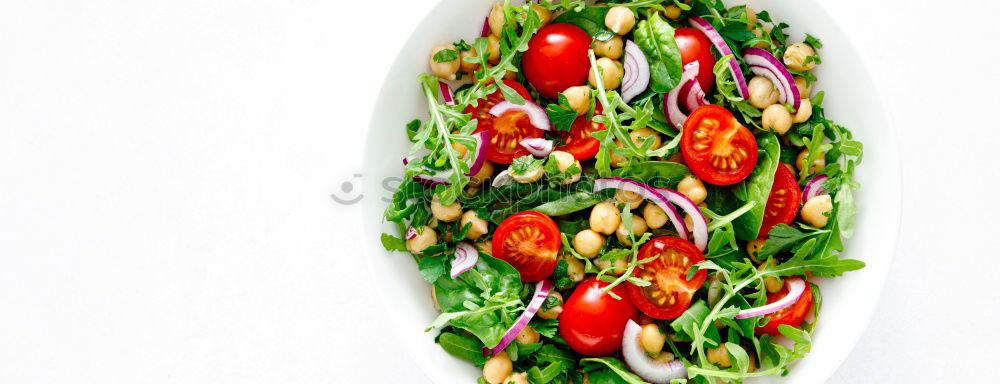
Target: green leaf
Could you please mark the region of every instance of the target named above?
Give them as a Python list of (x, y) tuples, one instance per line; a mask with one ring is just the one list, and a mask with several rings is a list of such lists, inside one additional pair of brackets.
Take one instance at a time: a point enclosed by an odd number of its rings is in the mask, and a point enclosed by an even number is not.
[(777, 137), (771, 133), (766, 133), (758, 138), (758, 163), (748, 178), (741, 183), (746, 187), (747, 201), (754, 201), (758, 203), (748, 212), (735, 219), (733, 223), (737, 238), (747, 241), (752, 240), (758, 237), (766, 206), (774, 180), (774, 176), (780, 164), (778, 160), (780, 151), (780, 147)]
[(570, 24), (578, 26), (596, 40), (607, 41), (618, 35), (606, 28), (605, 19), (610, 7), (602, 6), (589, 6), (579, 10), (572, 10), (565, 12), (552, 21), (553, 24)]
[(583, 210), (595, 205), (600, 202), (606, 199), (603, 195), (586, 192), (577, 192), (563, 197), (557, 200), (545, 203), (538, 206), (532, 209), (549, 216), (560, 216)]
[(739, 345), (731, 342), (725, 343), (726, 348), (732, 359), (735, 364), (733, 364), (736, 369), (745, 374), (748, 371), (750, 363), (749, 357), (746, 351)]
[(586, 358), (581, 360), (581, 363), (587, 364), (588, 363), (602, 364), (620, 377), (625, 383), (632, 384), (649, 384), (638, 376), (631, 372), (631, 370), (621, 361), (612, 357), (606, 357), (604, 358)]
[(435, 293), (440, 307), (443, 312), (431, 325), (430, 329), (448, 324), (470, 332), (487, 346), (495, 346), (509, 327), (513, 324), (517, 308), (522, 305), (519, 294), (522, 288), (519, 272), (506, 262), (480, 253), (479, 259), (475, 267), (454, 279), (444, 276), (439, 277), (434, 284)]
[(454, 356), (464, 360), (469, 361), (477, 365), (482, 365), (487, 360), (483, 356), (483, 344), (479, 341), (473, 338), (465, 337), (452, 333), (441, 333), (437, 341), (445, 351)]
[(418, 266), (421, 274), (425, 280), (432, 284), (446, 272), (445, 257), (441, 256), (436, 257), (424, 257), (419, 261)]
[(459, 55), (458, 51), (454, 49), (444, 49), (439, 51), (433, 56), (433, 60), (438, 63), (443, 63), (452, 61), (458, 59)]
[(810, 232), (803, 232), (791, 226), (784, 224), (777, 224), (771, 230), (763, 247), (756, 257), (760, 260), (769, 256), (774, 255), (799, 243), (811, 237), (820, 235), (831, 232), (828, 230), (821, 230)]
[(382, 233), (381, 238), (381, 242), (386, 251), (407, 251), (405, 240), (392, 235), (386, 233)]
[(682, 65), (680, 52), (674, 37), (674, 28), (656, 12), (649, 19), (639, 22), (634, 32), (634, 41), (644, 53), (649, 63), (651, 78), (651, 89), (659, 93), (667, 93), (678, 85), (682, 71)]
[(556, 131), (570, 131), (574, 122), (578, 116), (575, 110), (570, 105), (568, 100), (564, 94), (560, 93), (558, 96), (558, 104), (547, 104), (546, 112), (552, 124)]
[(511, 173), (522, 175), (538, 167), (541, 167), (543, 163), (542, 160), (537, 159), (530, 155), (526, 155), (514, 159), (510, 167)]
[(653, 161), (643, 161), (631, 162), (624, 167), (613, 171), (613, 176), (631, 179), (652, 186), (667, 188), (676, 188), (677, 184), (685, 177), (690, 174), (690, 170), (685, 165), (677, 163), (664, 161)]

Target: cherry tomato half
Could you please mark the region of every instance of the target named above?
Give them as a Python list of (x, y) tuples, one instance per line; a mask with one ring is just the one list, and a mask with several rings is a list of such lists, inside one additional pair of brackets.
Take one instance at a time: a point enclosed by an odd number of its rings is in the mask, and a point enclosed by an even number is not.
[[(564, 144), (555, 148), (557, 150), (567, 152), (573, 155), (576, 160), (583, 161), (591, 159), (595, 157), (599, 150), (601, 141), (591, 136), (591, 133), (605, 130), (604, 124), (596, 122), (591, 119), (587, 119), (587, 115), (583, 115), (578, 117), (573, 123), (569, 131), (556, 131), (557, 135), (563, 140)], [(602, 106), (598, 103), (595, 108), (594, 116), (600, 115), (602, 111)]]
[[(769, 321), (763, 326), (755, 328), (755, 333), (760, 334), (768, 334), (772, 336), (777, 336), (781, 333), (777, 330), (779, 325), (787, 325), (795, 327), (799, 327), (807, 316), (812, 307), (813, 298), (811, 286), (807, 283), (806, 289), (802, 295), (795, 303), (788, 307), (777, 312), (767, 315)], [(771, 303), (780, 299), (788, 293), (787, 283), (781, 290), (767, 295), (767, 303)]]
[(625, 290), (621, 285), (610, 290), (622, 299), (616, 299), (601, 289), (609, 284), (592, 277), (578, 284), (571, 296), (563, 305), (563, 311), (559, 318), (559, 334), (573, 350), (583, 355), (595, 357), (612, 355), (621, 348), (623, 334), (627, 321), (637, 319), (637, 312)]
[(779, 164), (765, 209), (762, 223), (758, 237), (766, 237), (772, 228), (778, 224), (790, 224), (796, 217), (800, 208), (801, 195), (801, 191), (794, 175), (790, 169), (784, 164)]
[(715, 105), (705, 105), (695, 110), (684, 123), (681, 141), (681, 151), (685, 161), (696, 176), (710, 184), (722, 186), (735, 184), (749, 176), (756, 164), (758, 156), (758, 147), (753, 134), (739, 123), (731, 113), (723, 107)]
[(687, 64), (695, 61), (699, 62), (699, 69), (697, 80), (702, 89), (707, 93), (711, 90), (714, 83), (714, 67), (716, 59), (711, 50), (713, 46), (710, 40), (700, 31), (694, 28), (677, 28), (675, 31), (675, 40), (680, 51), (683, 64)]
[(526, 79), (533, 86), (545, 97), (555, 99), (559, 93), (570, 87), (583, 84), (587, 79), (590, 69), (588, 54), (592, 39), (582, 28), (569, 24), (551, 24), (540, 29), (537, 33), (529, 42), (528, 49), (523, 55), (522, 66)]
[[(468, 106), (464, 113), (471, 114), (478, 121), (475, 132), (491, 131), (489, 144), (486, 149), (486, 156), (489, 161), (502, 164), (510, 164), (515, 158), (530, 154), (527, 150), (519, 144), (522, 139), (532, 137), (542, 137), (545, 133), (532, 125), (527, 115), (522, 112), (513, 111), (505, 113), (500, 116), (494, 116), (489, 113), (490, 109), (501, 101), (505, 100), (502, 92), (498, 89), (487, 97), (478, 101), (478, 107)], [(529, 92), (525, 87), (514, 81), (507, 80), (503, 82), (527, 100), (531, 99)]]
[(541, 213), (533, 211), (525, 211), (513, 215), (504, 220), (498, 227), (492, 241), (493, 256), (509, 263), (520, 272), (522, 282), (537, 282), (549, 277), (554, 271), (557, 264), (557, 257), (561, 247), (560, 232), (555, 222), (547, 216)]
[(706, 282), (707, 270), (699, 270), (690, 281), (685, 278), (691, 266), (705, 260), (704, 255), (694, 244), (677, 237), (664, 236), (655, 238), (643, 245), (638, 256), (640, 260), (657, 257), (654, 261), (639, 266), (634, 275), (651, 283), (648, 287), (640, 287), (630, 282), (627, 287), (632, 300), (639, 310), (651, 317), (662, 320), (675, 319), (689, 308), (693, 294)]

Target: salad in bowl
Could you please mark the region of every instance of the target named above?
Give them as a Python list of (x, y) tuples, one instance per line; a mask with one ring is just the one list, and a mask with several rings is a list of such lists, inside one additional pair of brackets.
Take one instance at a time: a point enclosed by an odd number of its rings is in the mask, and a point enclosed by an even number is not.
[(789, 26), (745, 5), (728, 6), (719, 0), (668, 1), (636, 0), (597, 4), (567, 0), (521, 4), (498, 1), (483, 18), (481, 38), (443, 42), (429, 50), (427, 71), (416, 82), (426, 100), (427, 113), (399, 130), (413, 145), (400, 156), (405, 175), (383, 215), (398, 231), (380, 236), (386, 250), (410, 253), (440, 315), (426, 327), (444, 351), (481, 369), (480, 383), (695, 383), (740, 382), (752, 377), (784, 375), (810, 351), (811, 334), (822, 312), (822, 291), (814, 282), (864, 268), (864, 263), (841, 255), (854, 231), (856, 172), (864, 149), (846, 128), (829, 119), (812, 70), (822, 64), (820, 39), (809, 35), (794, 42), (784, 31)]

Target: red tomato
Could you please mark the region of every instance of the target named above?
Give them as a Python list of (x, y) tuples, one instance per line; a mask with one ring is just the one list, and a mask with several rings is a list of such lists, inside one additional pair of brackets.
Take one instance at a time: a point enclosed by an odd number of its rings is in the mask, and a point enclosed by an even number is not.
[(707, 183), (722, 186), (735, 184), (749, 176), (756, 164), (758, 156), (758, 147), (753, 134), (739, 123), (731, 113), (721, 106), (713, 105), (705, 105), (695, 110), (684, 123), (681, 141), (681, 151), (685, 161), (693, 173)]
[(761, 227), (758, 236), (762, 237), (766, 237), (774, 226), (778, 224), (790, 224), (796, 217), (800, 208), (801, 196), (801, 191), (794, 175), (790, 169), (783, 164), (779, 164), (766, 206)]
[[(572, 125), (570, 131), (556, 131), (557, 135), (563, 140), (564, 144), (556, 148), (556, 150), (567, 152), (573, 155), (576, 160), (583, 161), (591, 159), (595, 157), (599, 150), (600, 144), (599, 140), (591, 136), (591, 133), (605, 130), (604, 124), (588, 120), (586, 115), (578, 117)], [(595, 108), (594, 116), (600, 115), (602, 111), (602, 106), (598, 103)]]
[[(478, 122), (475, 132), (490, 131), (490, 143), (486, 149), (486, 156), (489, 161), (502, 164), (510, 164), (515, 158), (530, 154), (527, 150), (519, 144), (522, 139), (530, 137), (542, 137), (545, 133), (531, 124), (527, 115), (522, 112), (508, 112), (497, 117), (490, 114), (489, 110), (505, 98), (499, 89), (486, 98), (478, 100), (478, 107), (468, 106), (463, 113), (471, 114)], [(515, 81), (505, 80), (504, 83), (512, 88), (527, 100), (531, 99), (529, 92), (525, 87)]]
[(638, 318), (637, 312), (625, 290), (621, 285), (610, 290), (620, 297), (620, 301), (600, 289), (610, 283), (597, 281), (594, 276), (578, 284), (573, 293), (563, 305), (563, 311), (559, 318), (559, 334), (573, 350), (583, 355), (595, 357), (612, 355), (620, 349), (624, 330), (627, 322)]
[[(788, 307), (777, 312), (767, 315), (769, 321), (763, 326), (755, 328), (755, 333), (760, 334), (768, 334), (774, 336), (779, 336), (778, 325), (787, 325), (795, 327), (799, 327), (808, 314), (812, 307), (813, 298), (811, 286), (807, 283), (806, 289), (800, 298), (795, 303)], [(767, 303), (773, 303), (788, 294), (787, 283), (780, 291), (767, 294)]]
[(526, 79), (533, 86), (545, 97), (555, 99), (559, 93), (570, 87), (583, 84), (587, 79), (590, 69), (588, 54), (592, 39), (582, 28), (569, 24), (551, 24), (540, 29), (537, 33), (529, 42), (528, 50), (523, 55), (522, 66)]
[(664, 236), (655, 238), (643, 245), (638, 256), (640, 260), (657, 257), (654, 261), (639, 266), (634, 275), (652, 284), (643, 288), (629, 282), (628, 290), (634, 304), (645, 314), (656, 319), (665, 320), (675, 319), (689, 308), (693, 294), (706, 282), (707, 270), (699, 270), (691, 280), (687, 280), (686, 276), (691, 266), (705, 260), (703, 254), (694, 244), (677, 237)]
[(561, 247), (560, 232), (555, 222), (547, 216), (541, 213), (533, 211), (525, 211), (513, 215), (504, 220), (498, 227), (492, 241), (493, 256), (509, 263), (520, 272), (522, 282), (537, 282), (549, 277), (554, 271), (557, 264), (557, 257)]
[(716, 59), (712, 52), (712, 43), (702, 32), (694, 28), (679, 28), (675, 30), (675, 39), (681, 53), (682, 63), (687, 64), (695, 61), (699, 62), (699, 72), (697, 79), (703, 90), (707, 93), (711, 90), (714, 83), (714, 67)]

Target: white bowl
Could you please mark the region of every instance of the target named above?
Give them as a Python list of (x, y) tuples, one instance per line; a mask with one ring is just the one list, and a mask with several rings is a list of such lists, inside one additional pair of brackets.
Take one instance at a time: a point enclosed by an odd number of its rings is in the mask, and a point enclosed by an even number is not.
[[(851, 129), (866, 148), (864, 162), (856, 173), (862, 188), (855, 194), (859, 209), (855, 236), (847, 242), (844, 255), (867, 262), (866, 268), (837, 279), (820, 281), (824, 300), (819, 323), (813, 338), (812, 353), (795, 365), (788, 376), (757, 381), (781, 383), (818, 383), (827, 380), (848, 355), (868, 323), (879, 298), (895, 249), (900, 217), (901, 185), (896, 139), (884, 106), (866, 66), (837, 24), (815, 0), (754, 0), (749, 3), (755, 10), (767, 10), (774, 20), (792, 25), (789, 30), (793, 41), (802, 39), (807, 32), (823, 40), (823, 63), (814, 71), (820, 80), (813, 90), (826, 90), (824, 105), (828, 117)], [(427, 55), (433, 45), (465, 38), (467, 42), (477, 37), (493, 0), (441, 0), (422, 21), (402, 50), (388, 73), (377, 102), (367, 141), (364, 173), (366, 198), (363, 205), (365, 237), (361, 239), (383, 303), (400, 341), (413, 359), (435, 383), (474, 383), (481, 372), (470, 364), (450, 356), (433, 342), (434, 334), (423, 331), (437, 314), (432, 305), (429, 285), (422, 279), (410, 255), (385, 252), (379, 242), (380, 233), (395, 231), (394, 227), (383, 222), (382, 214), (391, 193), (386, 186), (397, 185), (403, 170), (401, 158), (409, 146), (404, 129), (405, 124), (415, 118), (427, 119), (427, 107), (416, 81), (417, 74), (427, 71)]]

